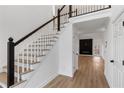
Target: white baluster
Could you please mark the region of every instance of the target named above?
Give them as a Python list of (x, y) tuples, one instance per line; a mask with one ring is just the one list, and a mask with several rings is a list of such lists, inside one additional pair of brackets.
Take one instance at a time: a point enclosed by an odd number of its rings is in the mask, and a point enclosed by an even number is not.
[(34, 47), (35, 43), (33, 43), (32, 46), (32, 64), (34, 61)]
[(48, 43), (50, 39), (49, 38), (49, 33), (47, 36), (47, 40), (46, 45), (47, 49), (49, 49)]
[[(39, 40), (39, 55), (43, 55), (41, 53), (41, 37)], [(39, 62), (39, 59), (38, 60)]]
[(89, 12), (93, 11), (92, 10), (92, 6), (90, 4), (89, 6)]
[(22, 70), (22, 73), (24, 73), (24, 69), (25, 59), (25, 55), (23, 51), (22, 53), (22, 68), (21, 66)]
[(42, 37), (41, 35), (40, 44), (40, 55), (42, 55), (42, 50), (41, 52), (42, 46), (44, 44), (41, 43)]
[[(33, 62), (33, 54), (32, 56), (33, 52), (32, 50), (33, 48), (32, 49), (33, 45), (32, 47), (33, 42), (30, 46), (30, 64), (34, 63)], [(32, 68), (32, 65), (30, 65), (30, 68)]]
[(20, 77), (19, 68), (19, 64), (21, 60), (21, 54), (19, 54), (17, 62), (17, 69), (16, 67), (17, 71), (17, 82), (20, 82)]
[(39, 42), (37, 40), (36, 47), (36, 59), (35, 61), (36, 63), (39, 55), (39, 49), (38, 48)]
[(100, 9), (102, 9), (102, 5), (100, 5)]
[(16, 74), (17, 82), (19, 82), (18, 70), (19, 60), (19, 55), (16, 56), (16, 57), (16, 62), (17, 64), (16, 65), (17, 67), (16, 69), (15, 67), (15, 72), (16, 70), (17, 69), (17, 76)]
[(77, 14), (81, 14), (79, 13), (80, 9), (78, 4), (76, 8), (77, 10)]
[(93, 10), (93, 5), (91, 5), (91, 13)]
[[(83, 8), (83, 13), (86, 13), (86, 5), (84, 5)], [(89, 10), (88, 9), (88, 11), (89, 11)]]
[(36, 41), (34, 49), (34, 62), (36, 62), (37, 50), (37, 41)]
[(36, 49), (36, 61), (35, 61), (36, 63), (39, 55), (38, 54), (39, 49), (38, 51), (38, 42), (37, 40)]
[(94, 11), (98, 10), (97, 9), (97, 6), (95, 4), (94, 6)]
[(92, 11), (95, 11), (95, 5), (92, 5)]
[(80, 9), (82, 15), (82, 10), (83, 6), (81, 4)]
[(33, 53), (32, 52), (33, 57), (33, 61), (32, 61), (34, 64), (35, 60), (35, 49), (36, 41), (33, 45), (32, 49), (34, 50), (32, 51)]
[(29, 50), (28, 52), (29, 47), (27, 47), (27, 51), (26, 54), (27, 52), (26, 61), (27, 63), (26, 64), (27, 72), (29, 68)]
[(31, 61), (32, 63), (31, 51), (31, 45), (29, 45), (28, 53), (29, 55), (28, 60), (29, 60), (28, 64), (29, 62), (29, 68), (30, 70)]
[(100, 9), (100, 5), (98, 5), (98, 11)]
[(42, 42), (43, 44), (43, 48), (42, 51), (44, 56), (44, 51), (43, 51), (45, 48), (45, 40), (45, 35), (43, 36), (44, 38), (43, 40), (44, 42)]
[(92, 5), (92, 11), (95, 11), (95, 5)]

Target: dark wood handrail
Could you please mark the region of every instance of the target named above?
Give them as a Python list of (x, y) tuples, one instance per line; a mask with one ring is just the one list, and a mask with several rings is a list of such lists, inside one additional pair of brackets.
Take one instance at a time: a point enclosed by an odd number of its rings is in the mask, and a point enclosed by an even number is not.
[(76, 11), (72, 11), (68, 13), (61, 14), (60, 17), (67, 15), (69, 15), (71, 13), (76, 13)]
[[(48, 21), (36, 29), (34, 30), (25, 36), (23, 37), (21, 39), (15, 42), (15, 46), (17, 46), (17, 45), (29, 37), (33, 34), (38, 31), (38, 30), (45, 26), (57, 18), (58, 16), (56, 16)], [(62, 15), (60, 15), (60, 17), (66, 15), (66, 14), (62, 14)], [(66, 6), (64, 4), (63, 7), (61, 8), (61, 10)], [(67, 13), (68, 14), (68, 13)]]
[[(23, 41), (32, 35), (40, 29), (48, 24), (57, 18), (59, 16), (57, 16), (53, 18), (48, 21), (36, 29), (31, 32), (25, 36), (23, 37), (19, 40), (15, 42), (15, 46), (16, 46)], [(66, 5), (63, 5), (59, 11), (60, 12), (63, 10)]]
[[(36, 29), (31, 32), (25, 36), (23, 37), (19, 40), (15, 42), (15, 46), (16, 46), (23, 41), (32, 35), (40, 29), (48, 24), (57, 18), (59, 16), (57, 16), (53, 18), (48, 21)], [(63, 5), (61, 9), (58, 11), (61, 12), (63, 10), (66, 5)]]
[(59, 11), (60, 12), (63, 10), (66, 5), (63, 5)]
[(23, 41), (32, 35), (40, 29), (48, 24), (57, 18), (57, 16), (53, 18), (48, 21), (36, 29), (31, 32), (25, 36), (21, 38), (21, 39), (16, 42), (15, 41), (15, 46), (16, 46)]

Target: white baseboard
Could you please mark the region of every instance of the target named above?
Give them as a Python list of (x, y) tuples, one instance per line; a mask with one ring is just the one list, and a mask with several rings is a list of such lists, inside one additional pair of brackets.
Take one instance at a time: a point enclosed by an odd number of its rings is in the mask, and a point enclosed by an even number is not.
[(79, 54), (79, 56), (94, 56), (92, 55), (87, 55)]
[(36, 87), (40, 88), (43, 88), (45, 86), (54, 79), (58, 76), (57, 72), (56, 74), (54, 74), (47, 79), (41, 84)]
[(79, 54), (79, 56), (88, 56), (97, 57), (101, 57), (103, 56), (97, 55), (87, 55)]
[(5, 83), (0, 82), (0, 86), (3, 88), (7, 88), (7, 85), (3, 84)]

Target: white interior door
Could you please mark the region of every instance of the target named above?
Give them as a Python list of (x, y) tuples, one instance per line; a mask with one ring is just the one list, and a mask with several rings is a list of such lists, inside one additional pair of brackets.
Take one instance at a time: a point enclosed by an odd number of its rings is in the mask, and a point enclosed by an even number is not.
[(118, 61), (120, 61), (121, 75), (121, 87), (123, 87), (124, 89), (124, 13), (123, 13), (120, 19), (120, 30), (119, 35), (120, 43), (119, 47), (120, 45), (120, 52), (119, 50), (120, 54), (120, 60)]
[(114, 49), (113, 47), (114, 51), (113, 49), (114, 53), (114, 60), (113, 75), (113, 85), (112, 86), (116, 88), (120, 88), (123, 87), (124, 89), (124, 83), (123, 85), (124, 81), (123, 79), (124, 75), (124, 66), (123, 61), (124, 63), (124, 51), (123, 53), (124, 49), (124, 27), (123, 23), (124, 19), (124, 14), (122, 14), (114, 23), (113, 28), (114, 34), (113, 39), (114, 37), (113, 41), (114, 39), (113, 44), (114, 42)]

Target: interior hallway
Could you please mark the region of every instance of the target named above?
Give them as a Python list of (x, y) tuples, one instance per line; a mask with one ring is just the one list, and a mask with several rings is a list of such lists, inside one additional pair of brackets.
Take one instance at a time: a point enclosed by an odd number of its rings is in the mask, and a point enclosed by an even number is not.
[(58, 76), (52, 81), (47, 85), (46, 84), (45, 88), (109, 88), (109, 87), (104, 75), (104, 62), (100, 57), (84, 56), (79, 56), (79, 69), (76, 73), (73, 79), (69, 77), (60, 75)]

